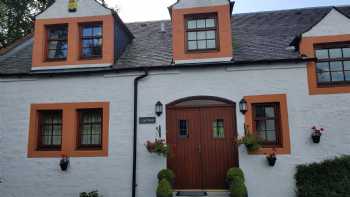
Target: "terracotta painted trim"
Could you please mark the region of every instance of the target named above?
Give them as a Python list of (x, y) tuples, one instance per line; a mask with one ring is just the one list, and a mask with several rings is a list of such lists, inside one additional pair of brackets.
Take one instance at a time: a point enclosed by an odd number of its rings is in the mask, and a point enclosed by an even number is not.
[[(206, 59), (228, 57), (233, 57), (232, 36), (231, 18), (230, 9), (230, 5), (228, 4), (226, 5), (194, 8), (178, 9), (173, 9), (172, 12), (173, 41), (173, 53), (174, 61), (184, 60), (199, 59)], [(187, 15), (204, 14), (211, 14), (216, 12), (218, 24), (217, 22), (218, 33), (217, 38), (219, 38), (217, 45), (221, 47), (217, 50), (201, 52), (188, 52), (186, 46), (186, 35), (185, 23)]]
[[(29, 158), (46, 157), (60, 157), (64, 154), (70, 157), (104, 157), (108, 156), (109, 124), (109, 102), (87, 102), (83, 103), (61, 103), (39, 104), (31, 104), (30, 115), (29, 133), (28, 144), (28, 151), (27, 155)], [(103, 116), (102, 149), (96, 150), (78, 150), (77, 138), (78, 136), (78, 118), (77, 114), (79, 109), (95, 109), (100, 107), (103, 111)], [(63, 110), (62, 127), (62, 143), (60, 151), (38, 151), (38, 110)]]
[[(314, 61), (310, 61), (307, 66), (307, 72), (309, 92), (310, 95), (334, 94), (345, 93), (350, 93), (350, 85), (336, 86), (323, 87), (319, 87), (317, 83), (316, 68), (316, 62)], [(309, 37), (303, 37), (300, 43), (300, 53), (305, 56), (309, 58), (315, 58), (315, 45), (339, 42), (345, 42), (350, 41), (350, 34), (346, 35), (329, 36)]]
[[(282, 146), (280, 147), (276, 147), (276, 150), (277, 154), (290, 154), (291, 152), (290, 134), (289, 127), (288, 111), (287, 102), (287, 98), (286, 94), (273, 94), (271, 95), (264, 95), (248, 96), (244, 97), (248, 104), (248, 110), (245, 115), (245, 123), (248, 127), (250, 132), (255, 133), (255, 128), (251, 128), (253, 127), (253, 116), (252, 105), (258, 103), (271, 103), (276, 102), (280, 103), (280, 120), (282, 140)], [(272, 153), (273, 149), (274, 148), (268, 148), (262, 147), (264, 148), (261, 148), (257, 151), (250, 154), (268, 154)]]
[[(47, 67), (51, 66), (72, 65), (97, 64), (114, 64), (114, 53), (115, 23), (113, 15), (107, 15), (105, 16), (83, 17), (68, 18), (54, 19), (39, 19), (35, 21), (35, 28), (33, 49), (32, 66), (33, 68), (38, 67)], [(85, 23), (89, 23), (91, 22), (97, 22), (102, 23), (103, 27), (102, 52), (102, 57), (97, 59), (80, 59), (80, 24)], [(68, 24), (68, 47), (67, 56), (66, 60), (60, 61), (46, 61), (46, 55), (47, 51), (46, 42), (46, 26), (51, 25), (59, 25), (62, 24)]]

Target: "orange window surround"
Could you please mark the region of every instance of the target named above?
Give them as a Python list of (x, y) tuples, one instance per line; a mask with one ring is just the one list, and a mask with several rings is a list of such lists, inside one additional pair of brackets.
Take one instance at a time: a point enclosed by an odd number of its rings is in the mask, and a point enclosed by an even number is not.
[(253, 114), (253, 108), (254, 104), (275, 103), (279, 103), (279, 111), (280, 117), (278, 118), (280, 122), (280, 141), (279, 145), (275, 146), (263, 146), (257, 151), (251, 154), (268, 154), (272, 153), (273, 149), (275, 149), (277, 154), (290, 154), (291, 152), (290, 136), (289, 127), (288, 115), (287, 100), (287, 96), (284, 94), (273, 94), (271, 95), (264, 95), (248, 96), (244, 97), (248, 104), (248, 110), (245, 115), (245, 123), (248, 127), (250, 132), (255, 133)]
[[(91, 157), (108, 156), (108, 142), (109, 120), (109, 102), (87, 102), (83, 103), (61, 103), (39, 104), (32, 104), (30, 111), (29, 136), (28, 143), (28, 152), (27, 156), (30, 158), (41, 157), (61, 157), (62, 155), (66, 155), (70, 157)], [(81, 149), (78, 144), (79, 140), (79, 110), (87, 110), (89, 109), (101, 109), (103, 118), (102, 123), (102, 134), (101, 138), (102, 142), (102, 146), (97, 149)], [(60, 149), (52, 150), (53, 149), (44, 150), (40, 149), (39, 144), (39, 117), (40, 111), (47, 111), (56, 110), (62, 111), (62, 126), (61, 133), (62, 137)]]
[[(350, 86), (348, 85), (338, 86), (320, 86), (317, 84), (316, 63), (315, 61), (310, 61), (307, 65), (307, 72), (309, 92), (310, 95), (333, 94), (346, 93), (350, 93)], [(339, 35), (335, 36), (327, 36), (309, 37), (305, 37), (301, 40), (299, 48), (300, 48), (300, 53), (310, 58), (315, 58), (315, 45), (322, 44), (341, 42), (346, 42), (350, 41), (350, 35)]]

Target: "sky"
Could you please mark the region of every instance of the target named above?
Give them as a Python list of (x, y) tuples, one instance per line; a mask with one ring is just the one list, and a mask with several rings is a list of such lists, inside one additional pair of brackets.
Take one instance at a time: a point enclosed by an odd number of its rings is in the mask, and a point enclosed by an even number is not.
[[(107, 4), (111, 7), (117, 6), (119, 10), (119, 14), (124, 22), (149, 21), (159, 20), (170, 19), (167, 7), (173, 4), (177, 0), (105, 0)], [(350, 5), (350, 0), (237, 0), (234, 8), (233, 13), (243, 13), (261, 11), (265, 11), (287, 9), (299, 8), (308, 7), (327, 6), (344, 5)]]

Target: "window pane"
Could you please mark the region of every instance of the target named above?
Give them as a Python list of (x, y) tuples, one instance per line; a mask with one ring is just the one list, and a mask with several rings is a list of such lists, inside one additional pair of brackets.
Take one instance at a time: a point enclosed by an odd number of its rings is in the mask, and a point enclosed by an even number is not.
[(94, 47), (101, 47), (102, 45), (102, 39), (94, 39), (93, 41)]
[(347, 81), (350, 81), (350, 71), (345, 71), (345, 77)]
[(343, 62), (344, 66), (344, 70), (350, 70), (350, 61), (345, 61)]
[(60, 136), (61, 134), (61, 125), (54, 125), (53, 128), (53, 133), (52, 134), (56, 136)]
[(319, 72), (320, 73), (329, 71), (329, 63), (327, 62), (323, 62), (321, 63), (317, 63), (317, 72)]
[(92, 47), (93, 45), (93, 40), (91, 39), (84, 39), (83, 41), (82, 39), (83, 47)]
[(207, 20), (203, 19), (199, 19), (201, 20), (197, 20), (197, 28), (205, 28), (205, 21)]
[(51, 143), (54, 145), (60, 145), (61, 143), (61, 136), (53, 136), (52, 139), (53, 142)]
[(179, 123), (179, 133), (180, 137), (188, 137), (188, 121), (186, 120), (180, 120)]
[(93, 36), (93, 27), (89, 26), (85, 26), (84, 28), (83, 26), (82, 36), (85, 37), (89, 37)]
[(198, 41), (198, 49), (206, 49), (206, 40), (200, 40), (202, 41)]
[(350, 57), (350, 48), (344, 48), (343, 51), (343, 56), (346, 57)]
[(92, 50), (92, 56), (102, 56), (102, 48), (100, 47), (94, 47)]
[(195, 32), (188, 32), (188, 40), (196, 40), (197, 39), (197, 35), (196, 37), (197, 33)]
[(206, 32), (207, 34), (206, 38), (209, 39), (216, 39), (216, 32), (214, 31), (208, 31)]
[(55, 40), (60, 39), (60, 40), (63, 39), (67, 39), (67, 28), (65, 27), (49, 27), (48, 30), (48, 36), (50, 40), (57, 39)]
[(212, 49), (216, 48), (216, 40), (207, 40), (207, 48)]
[(198, 40), (202, 40), (206, 39), (206, 32), (202, 32), (204, 31), (200, 32), (197, 32), (197, 38)]
[(275, 120), (266, 120), (266, 130), (275, 130), (276, 129), (275, 126)]
[(97, 36), (102, 36), (102, 27), (100, 26), (98, 26), (94, 28), (94, 35)]
[(322, 50), (316, 50), (316, 57), (319, 59), (328, 59), (328, 50), (326, 49)]
[(208, 28), (215, 27), (215, 20), (213, 19), (206, 19), (206, 27)]
[(342, 50), (340, 49), (329, 49), (329, 54), (330, 58), (342, 58)]
[(275, 116), (275, 112), (273, 107), (266, 107), (265, 110), (265, 114), (267, 118), (274, 118)]
[(323, 82), (330, 82), (330, 73), (328, 72), (322, 72), (324, 73), (320, 73), (316, 74), (318, 75), (318, 82), (322, 83)]
[(343, 67), (342, 62), (338, 61), (336, 62), (330, 62), (330, 67), (331, 71), (342, 71), (343, 69)]
[(51, 142), (51, 136), (43, 136), (42, 140), (42, 144), (45, 145), (52, 145)]
[(81, 138), (81, 144), (86, 145), (91, 144), (91, 140), (90, 135), (82, 135)]
[(260, 106), (257, 106), (255, 109), (256, 118), (257, 117), (265, 117), (265, 111), (264, 107)]
[(265, 120), (259, 120), (261, 121), (256, 121), (256, 131), (259, 132), (264, 132), (266, 127), (265, 124)]
[(101, 125), (97, 124), (96, 124), (92, 126), (92, 134), (95, 135), (100, 135), (101, 133)]
[(93, 135), (92, 138), (92, 143), (90, 144), (97, 145), (101, 144), (101, 139), (100, 135)]
[(52, 126), (50, 125), (43, 125), (42, 128), (42, 135), (45, 136), (51, 135), (51, 132), (52, 128), (51, 130)]
[(224, 138), (224, 120), (222, 119), (218, 119), (214, 121), (213, 124), (213, 134), (214, 138)]
[(194, 20), (189, 20), (187, 23), (188, 30), (189, 29), (195, 29), (196, 27), (196, 21)]
[(84, 48), (82, 52), (82, 54), (85, 58), (86, 57), (92, 56), (93, 53), (92, 48)]
[(189, 41), (188, 44), (188, 48), (189, 50), (193, 50), (197, 49), (197, 42), (195, 41)]
[(271, 142), (276, 142), (277, 141), (276, 138), (276, 131), (274, 130), (269, 130), (267, 131), (266, 132), (266, 139), (267, 137), (266, 141)]
[(51, 59), (56, 59), (54, 58), (62, 59), (67, 57), (67, 49), (64, 49), (60, 50), (49, 50), (48, 53), (48, 58)]
[(343, 72), (333, 72), (331, 73), (332, 79), (332, 81), (344, 81), (344, 77)]

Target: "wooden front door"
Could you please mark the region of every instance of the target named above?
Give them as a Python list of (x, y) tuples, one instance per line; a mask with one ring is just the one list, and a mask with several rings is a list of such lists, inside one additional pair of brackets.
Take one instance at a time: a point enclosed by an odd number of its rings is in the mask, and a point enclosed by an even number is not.
[(234, 142), (236, 137), (236, 129), (234, 113), (234, 106), (219, 105), (202, 106), (170, 107), (167, 110), (167, 140), (171, 147), (171, 155), (168, 159), (168, 167), (174, 171), (176, 176), (175, 189), (225, 189), (225, 176), (228, 169), (234, 166), (238, 166), (238, 155), (237, 148)]

